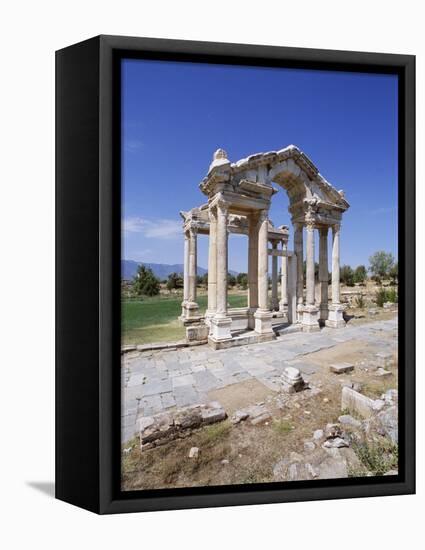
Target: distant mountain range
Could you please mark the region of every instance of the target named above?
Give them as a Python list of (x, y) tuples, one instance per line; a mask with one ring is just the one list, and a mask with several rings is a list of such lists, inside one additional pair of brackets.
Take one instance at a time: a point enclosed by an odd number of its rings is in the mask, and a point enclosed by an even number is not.
[[(138, 262), (131, 260), (122, 260), (121, 265), (121, 276), (123, 279), (130, 280), (136, 275), (138, 266), (142, 264), (151, 269), (155, 275), (157, 277), (162, 280), (167, 278), (171, 273), (183, 273), (183, 264), (160, 264), (154, 263)], [(203, 275), (208, 271), (204, 268), (197, 266), (197, 275)], [(232, 275), (237, 275), (237, 272), (229, 270)]]

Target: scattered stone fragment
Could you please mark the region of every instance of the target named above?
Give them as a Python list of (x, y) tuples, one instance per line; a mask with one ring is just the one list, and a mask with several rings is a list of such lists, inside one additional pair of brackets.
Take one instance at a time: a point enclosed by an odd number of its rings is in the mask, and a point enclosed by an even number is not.
[(210, 402), (206, 408), (202, 408), (201, 411), (202, 422), (205, 424), (209, 424), (221, 421), (225, 419), (227, 415), (225, 411), (218, 402)]
[(326, 448), (336, 448), (349, 447), (349, 443), (344, 439), (340, 437), (334, 437), (336, 438), (329, 439), (324, 442), (322, 446)]
[(389, 476), (398, 475), (398, 471), (396, 470), (390, 470), (385, 473), (384, 472), (384, 476)]
[(227, 459), (223, 459), (222, 461), (221, 459), (221, 464), (224, 465), (225, 465), (229, 464), (229, 460)]
[(178, 437), (185, 437), (194, 429), (198, 428), (203, 425), (214, 423), (226, 419), (226, 414), (224, 410), (218, 402), (212, 402), (205, 405), (198, 404), (183, 408), (173, 412), (165, 412), (147, 417), (142, 417), (139, 421), (140, 437), (141, 449), (148, 449), (161, 444), (164, 444)]
[(313, 435), (313, 439), (318, 440), (322, 439), (324, 436), (324, 431), (322, 429), (318, 429), (314, 431)]
[(386, 309), (392, 309), (394, 305), (392, 302), (386, 302), (383, 304), (383, 308)]
[(338, 363), (336, 364), (331, 364), (330, 367), (330, 371), (336, 374), (340, 374), (349, 372), (354, 370), (354, 366), (352, 364), (348, 363)]
[(237, 424), (247, 419), (249, 415), (246, 411), (242, 410), (237, 410), (231, 418), (231, 422), (234, 424)]
[(345, 386), (353, 389), (358, 392), (361, 392), (363, 388), (362, 384), (358, 382), (348, 381), (342, 381), (341, 383), (342, 387), (346, 387)]
[(338, 419), (338, 421), (342, 424), (351, 426), (357, 428), (361, 428), (362, 424), (361, 422), (350, 415), (341, 415)]
[(385, 393), (381, 395), (381, 399), (385, 401), (386, 404), (391, 405), (396, 404), (398, 401), (398, 391), (395, 389), (390, 389), (385, 392)]
[(292, 367), (286, 367), (282, 374), (282, 385), (285, 392), (291, 393), (298, 392), (304, 389), (305, 383), (302, 377), (300, 372), (298, 368)]
[(374, 400), (372, 407), (374, 411), (378, 411), (378, 412), (384, 408), (385, 406), (385, 401), (381, 399), (378, 399)]
[(258, 425), (262, 423), (265, 423), (272, 418), (271, 414), (268, 412), (266, 412), (261, 415), (254, 418), (250, 421), (252, 425)]
[(380, 367), (375, 371), (375, 376), (381, 377), (385, 377), (393, 375), (392, 374), (391, 372), (384, 369)]
[(369, 308), (368, 313), (370, 316), (374, 316), (378, 315), (378, 310), (376, 309), (370, 309)]
[(374, 401), (366, 396), (352, 389), (347, 387), (343, 387), (342, 391), (341, 410), (348, 410), (364, 418), (369, 418), (374, 412), (373, 405)]
[(330, 423), (326, 425), (325, 432), (325, 436), (327, 439), (332, 438), (340, 437), (342, 435), (342, 431), (340, 425), (335, 423)]
[(377, 414), (377, 419), (382, 429), (384, 435), (390, 438), (393, 443), (398, 443), (398, 407), (394, 405), (387, 409), (382, 411)]
[(385, 368), (391, 365), (394, 361), (394, 354), (390, 352), (379, 352), (375, 354), (375, 358), (377, 365), (383, 368)]
[(323, 402), (326, 403), (330, 402), (329, 401), (329, 399), (325, 397), (324, 399), (323, 397)]
[(189, 452), (189, 458), (198, 458), (199, 454), (199, 448), (197, 447), (192, 447)]
[(124, 454), (129, 454), (131, 452), (132, 448), (133, 447), (127, 447), (129, 448), (124, 448), (123, 451)]

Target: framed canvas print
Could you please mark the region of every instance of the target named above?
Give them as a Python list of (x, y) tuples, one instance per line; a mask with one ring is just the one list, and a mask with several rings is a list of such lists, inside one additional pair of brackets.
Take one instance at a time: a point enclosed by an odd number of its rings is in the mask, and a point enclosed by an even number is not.
[(56, 497), (98, 513), (107, 513), (403, 494), (415, 492), (414, 343), (414, 261), (415, 65), (413, 56), (101, 36), (56, 52), (57, 308), (56, 373)]

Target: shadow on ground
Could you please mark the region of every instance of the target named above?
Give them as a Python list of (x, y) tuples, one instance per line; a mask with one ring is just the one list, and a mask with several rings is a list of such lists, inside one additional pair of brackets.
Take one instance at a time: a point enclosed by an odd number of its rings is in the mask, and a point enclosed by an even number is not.
[(53, 481), (41, 482), (37, 482), (30, 481), (26, 482), (27, 486), (39, 491), (52, 498), (56, 497), (55, 496), (55, 484)]

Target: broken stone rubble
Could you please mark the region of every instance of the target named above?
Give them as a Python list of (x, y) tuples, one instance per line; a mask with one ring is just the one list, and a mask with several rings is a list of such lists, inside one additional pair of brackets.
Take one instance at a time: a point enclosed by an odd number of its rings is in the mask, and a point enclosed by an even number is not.
[(192, 430), (202, 426), (224, 420), (227, 416), (225, 411), (217, 401), (202, 405), (200, 404), (187, 407), (174, 412), (160, 413), (156, 415), (148, 417), (142, 417), (139, 422), (141, 449), (148, 449), (168, 442), (179, 437), (183, 437), (188, 434)]

